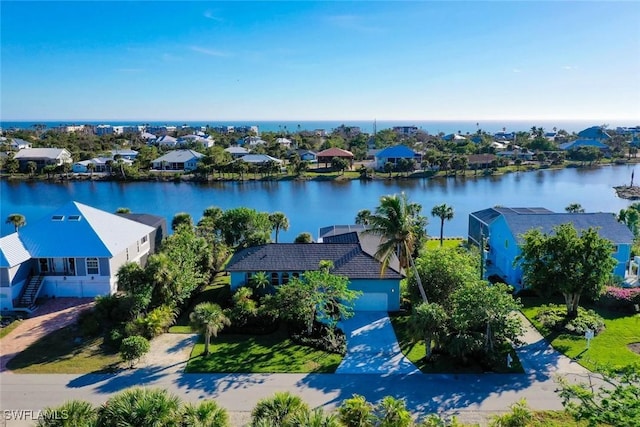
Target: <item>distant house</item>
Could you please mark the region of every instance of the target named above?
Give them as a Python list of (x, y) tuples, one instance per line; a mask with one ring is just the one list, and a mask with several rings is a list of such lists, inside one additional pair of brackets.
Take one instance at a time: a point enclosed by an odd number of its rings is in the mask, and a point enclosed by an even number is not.
[(415, 136), (418, 132), (418, 127), (416, 126), (394, 126), (392, 129), (393, 132), (400, 136), (408, 137)]
[(298, 277), (306, 271), (318, 270), (320, 261), (327, 260), (332, 261), (334, 265), (333, 274), (345, 276), (349, 279), (349, 288), (363, 293), (355, 302), (355, 311), (398, 311), (400, 306), (400, 281), (404, 276), (399, 267), (397, 259), (393, 259), (388, 268), (381, 275), (381, 264), (374, 256), (379, 238), (372, 236), (363, 236), (356, 233), (338, 235), (342, 242), (297, 244), (283, 243), (261, 245), (241, 250), (235, 253), (227, 265), (226, 270), (230, 272), (232, 290), (248, 284), (252, 276), (258, 272), (266, 272), (270, 279), (271, 285), (275, 287), (288, 282), (291, 278)]
[(496, 207), (474, 212), (469, 215), (468, 238), (469, 243), (477, 245), (484, 243), (488, 271), (498, 275), (507, 283), (519, 289), (523, 286), (521, 267), (513, 262), (520, 253), (521, 236), (531, 229), (538, 229), (544, 233), (551, 233), (554, 227), (562, 224), (571, 223), (579, 232), (590, 227), (596, 228), (601, 236), (611, 241), (615, 246), (614, 256), (618, 262), (613, 270), (613, 274), (624, 277), (631, 254), (631, 247), (634, 237), (628, 227), (617, 221), (613, 213), (556, 213), (544, 208), (511, 208)]
[(132, 160), (132, 161), (136, 159), (139, 153), (135, 150), (121, 149), (110, 150), (111, 155), (111, 159), (115, 159), (117, 155), (119, 158), (128, 160)]
[(147, 132), (142, 132), (140, 136), (142, 140), (143, 138), (149, 144), (153, 144), (157, 140), (157, 136), (154, 134)]
[(286, 148), (288, 148), (291, 146), (292, 142), (290, 139), (281, 137), (276, 139), (276, 143), (280, 144), (281, 145)]
[(177, 146), (179, 141), (175, 138), (168, 135), (163, 135), (155, 140), (155, 144), (156, 144), (161, 147), (166, 147), (173, 148)]
[(597, 140), (593, 139), (579, 139), (574, 141), (563, 143), (559, 145), (559, 149), (565, 151), (576, 150), (582, 147), (594, 147), (598, 149), (603, 152), (607, 152), (611, 149), (609, 146)]
[(241, 138), (237, 141), (238, 145), (253, 147), (260, 145), (264, 145), (268, 143), (267, 142), (256, 136), (248, 136), (244, 138)]
[(18, 160), (21, 170), (25, 171), (29, 162), (34, 162), (37, 166), (37, 170), (41, 170), (45, 166), (50, 165), (59, 166), (63, 164), (72, 164), (72, 157), (68, 150), (55, 148), (31, 148), (29, 149), (22, 149), (15, 154), (14, 158)]
[(308, 150), (303, 149), (299, 149), (295, 151), (299, 156), (302, 161), (312, 162), (316, 162), (317, 160), (317, 155), (315, 152)]
[(108, 135), (114, 134), (114, 129), (111, 125), (107, 125), (103, 124), (104, 125), (99, 125), (95, 127), (95, 132), (97, 136)]
[(243, 147), (232, 146), (227, 148), (223, 150), (231, 154), (232, 158), (236, 159), (244, 156), (250, 153), (249, 150), (248, 150)]
[(246, 154), (238, 159), (246, 163), (255, 164), (265, 164), (270, 162), (274, 162), (278, 164), (282, 164), (284, 162), (281, 160), (265, 154)]
[(496, 152), (496, 156), (502, 158), (516, 159), (529, 161), (533, 160), (534, 153), (526, 149), (515, 149), (511, 150), (505, 150)]
[(37, 297), (91, 297), (116, 293), (117, 287), (117, 270), (127, 262), (144, 263), (151, 252), (151, 242), (159, 228), (166, 227), (166, 220), (153, 216), (156, 227), (147, 225), (142, 221), (128, 219), (76, 202), (70, 202), (40, 220), (32, 222), (13, 233), (0, 239), (0, 307), (3, 312), (21, 310), (30, 312)]
[(493, 154), (473, 154), (468, 156), (468, 165), (469, 169), (475, 169), (486, 168), (490, 167), (492, 162), (497, 159), (497, 156)]
[(421, 160), (421, 155), (405, 145), (395, 145), (397, 146), (388, 147), (378, 152), (375, 156), (375, 168), (379, 170), (383, 169), (385, 164), (388, 163), (397, 164), (401, 159), (412, 160), (416, 161), (419, 164)]
[(318, 163), (324, 163), (325, 166), (329, 165), (334, 157), (342, 158), (348, 160), (351, 166), (353, 164), (354, 156), (352, 152), (335, 147), (333, 147), (317, 153), (317, 157)]
[(14, 150), (30, 149), (32, 148), (32, 144), (27, 141), (24, 140), (19, 138), (12, 138), (9, 143), (9, 146)]
[[(101, 157), (91, 159), (77, 162), (72, 165), (72, 173), (88, 173), (93, 172), (100, 173), (109, 172), (110, 164), (115, 160), (111, 159), (113, 158)], [(133, 161), (125, 158), (121, 158), (120, 161), (129, 166), (133, 164)], [(93, 171), (89, 170), (89, 164), (93, 164)]]
[(463, 142), (467, 140), (467, 138), (461, 135), (456, 133), (452, 133), (452, 134), (445, 135), (445, 136), (441, 138), (446, 141), (455, 142)]
[(578, 132), (578, 137), (582, 139), (587, 139), (594, 140), (602, 142), (611, 139), (610, 135), (606, 132), (604, 128), (600, 126), (594, 126), (589, 128), (588, 128)]
[(164, 155), (152, 161), (152, 170), (169, 171), (192, 171), (196, 169), (198, 162), (204, 155), (193, 150), (185, 149), (176, 150), (170, 151)]
[(192, 143), (197, 144), (205, 148), (209, 148), (214, 146), (214, 140), (209, 136), (203, 136), (195, 134), (191, 134), (180, 137), (177, 141), (179, 145), (183, 145)]

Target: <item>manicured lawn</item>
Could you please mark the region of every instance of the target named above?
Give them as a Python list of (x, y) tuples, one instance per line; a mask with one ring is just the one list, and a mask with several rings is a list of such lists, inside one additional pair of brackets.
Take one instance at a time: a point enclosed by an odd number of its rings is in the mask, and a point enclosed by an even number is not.
[[(463, 239), (447, 238), (445, 237), (443, 240), (443, 248), (447, 249), (451, 248), (455, 248), (459, 246), (463, 243)], [(426, 250), (432, 250), (436, 249), (440, 247), (440, 242), (439, 238), (434, 237), (426, 242), (425, 246)], [(445, 226), (446, 228), (446, 223)]]
[(549, 302), (538, 298), (523, 298), (524, 307), (522, 311), (549, 341), (554, 348), (568, 356), (575, 359), (583, 366), (593, 371), (597, 371), (604, 367), (614, 368), (636, 363), (640, 363), (640, 355), (630, 350), (628, 344), (640, 342), (640, 315), (627, 315), (595, 307), (594, 310), (605, 319), (605, 329), (590, 341), (590, 349), (586, 349), (586, 340), (582, 337), (545, 330), (535, 319), (541, 305)]
[(285, 329), (281, 328), (274, 333), (265, 335), (246, 335), (224, 334), (212, 339), (210, 356), (203, 357), (204, 343), (202, 339), (195, 345), (186, 368), (186, 373), (305, 373), (311, 372), (320, 373), (333, 373), (342, 360), (342, 356), (317, 350), (296, 344), (289, 339)]
[(20, 320), (14, 320), (14, 321), (7, 325), (7, 326), (0, 328), (0, 338), (2, 338), (6, 336), (12, 331), (20, 324)]
[(95, 372), (104, 372), (111, 371), (117, 368), (120, 361), (118, 353), (104, 347), (102, 337), (85, 339), (76, 344), (76, 338), (80, 335), (76, 325), (71, 325), (49, 334), (42, 338), (14, 357), (8, 364), (8, 368), (17, 373), (26, 374), (41, 374), (45, 373), (54, 374), (79, 374)]
[[(411, 338), (409, 330), (409, 316), (391, 316), (390, 318), (401, 349), (405, 356), (424, 373), (481, 373), (487, 371), (484, 367), (477, 363), (472, 362), (465, 366), (456, 363), (449, 357), (442, 355), (437, 355), (432, 362), (427, 363), (424, 359), (426, 353), (424, 339), (416, 342)], [(504, 361), (500, 366), (493, 366), (491, 371), (499, 373), (520, 373), (524, 372), (518, 358), (516, 352), (510, 347), (503, 349), (504, 357), (500, 359)], [(513, 360), (511, 369), (506, 366), (506, 359), (507, 352), (511, 354)]]

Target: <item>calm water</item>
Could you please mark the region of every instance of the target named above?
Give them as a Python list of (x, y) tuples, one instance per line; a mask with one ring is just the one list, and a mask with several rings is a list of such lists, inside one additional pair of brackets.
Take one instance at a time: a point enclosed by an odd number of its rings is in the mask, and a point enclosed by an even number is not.
[[(78, 182), (58, 183), (0, 182), (1, 201), (0, 218), (4, 218), (11, 213), (18, 212), (26, 216), (28, 222), (37, 220), (72, 199), (113, 213), (118, 207), (128, 207), (134, 212), (144, 212), (165, 216), (169, 223), (175, 213), (186, 211), (197, 221), (206, 207), (215, 205), (225, 209), (244, 206), (263, 211), (283, 211), (289, 218), (291, 225), (289, 231), (281, 233), (281, 241), (292, 241), (300, 232), (311, 232), (316, 238), (319, 227), (327, 225), (353, 223), (356, 213), (361, 209), (374, 209), (381, 195), (406, 192), (411, 200), (422, 204), (427, 215), (435, 204), (447, 203), (455, 208), (455, 218), (445, 224), (445, 236), (466, 236), (468, 216), (470, 212), (498, 205), (515, 207), (539, 206), (560, 212), (570, 203), (580, 203), (589, 212), (616, 212), (630, 205), (629, 201), (617, 198), (612, 187), (629, 182), (633, 166), (614, 166), (595, 169), (568, 169), (513, 173), (501, 177), (451, 178), (437, 180), (318, 182), (260, 182), (199, 184), (187, 183), (154, 183)], [(439, 220), (430, 217), (429, 235), (439, 235)], [(2, 236), (12, 232), (13, 228), (2, 220)]]

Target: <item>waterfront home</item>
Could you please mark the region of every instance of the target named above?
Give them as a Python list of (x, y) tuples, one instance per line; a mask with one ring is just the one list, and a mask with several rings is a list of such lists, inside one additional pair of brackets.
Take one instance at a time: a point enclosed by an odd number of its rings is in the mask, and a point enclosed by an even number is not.
[[(72, 165), (72, 173), (89, 173), (94, 172), (101, 173), (110, 172), (111, 166), (114, 161), (112, 158), (104, 157), (99, 157), (77, 162)], [(118, 160), (127, 165), (131, 166), (134, 161), (124, 158)], [(89, 170), (89, 164), (93, 164), (93, 170)]]
[(329, 165), (334, 157), (341, 158), (345, 159), (349, 161), (350, 167), (353, 164), (354, 156), (352, 152), (335, 147), (330, 148), (317, 153), (317, 157), (318, 163), (324, 163), (325, 167)]
[(135, 150), (127, 149), (115, 149), (110, 151), (111, 157), (114, 161), (117, 157), (121, 159), (130, 160), (132, 161), (136, 159), (139, 153)]
[(145, 263), (157, 234), (163, 226), (166, 231), (166, 220), (151, 215), (129, 219), (76, 202), (70, 202), (38, 221), (31, 222), (14, 233), (0, 239), (0, 308), (2, 312), (13, 311), (31, 311), (38, 297), (90, 297), (112, 294), (117, 291), (117, 270), (127, 262)]
[(59, 166), (65, 164), (72, 164), (72, 158), (70, 153), (67, 149), (49, 148), (31, 148), (29, 149), (23, 149), (17, 152), (14, 157), (19, 163), (20, 170), (26, 171), (28, 162), (33, 162), (37, 165), (37, 170), (41, 170), (45, 166), (50, 165)]
[(497, 159), (497, 156), (493, 154), (473, 154), (468, 156), (468, 169), (478, 169), (489, 168), (492, 162)]
[(233, 159), (237, 159), (249, 154), (249, 150), (248, 150), (243, 147), (234, 146), (230, 146), (230, 147), (224, 149), (224, 151), (230, 153)]
[(402, 159), (415, 161), (419, 164), (421, 160), (421, 155), (405, 145), (396, 145), (384, 149), (375, 154), (375, 168), (379, 170), (383, 170), (385, 163), (391, 163), (395, 165)]
[(244, 249), (234, 254), (226, 268), (231, 277), (231, 289), (234, 290), (249, 284), (253, 275), (259, 272), (266, 272), (273, 287), (289, 282), (291, 278), (300, 276), (306, 271), (317, 270), (321, 261), (327, 260), (333, 262), (334, 267), (331, 273), (349, 278), (349, 289), (363, 292), (361, 296), (355, 300), (355, 311), (397, 311), (400, 307), (400, 281), (404, 276), (400, 269), (397, 258), (392, 259), (387, 269), (381, 275), (381, 264), (374, 256), (380, 239), (375, 236), (367, 236), (353, 232), (338, 235), (340, 242), (298, 244), (294, 243), (278, 243), (261, 245)]
[(505, 150), (496, 152), (496, 156), (501, 158), (516, 159), (527, 161), (532, 161), (535, 154), (527, 149), (521, 149), (515, 148), (511, 150)]
[(302, 149), (298, 149), (294, 151), (299, 155), (301, 161), (305, 161), (313, 163), (317, 161), (317, 155), (315, 152), (308, 150)]
[(586, 139), (595, 140), (601, 142), (603, 142), (611, 139), (610, 135), (608, 134), (602, 126), (594, 126), (589, 128), (588, 128), (578, 132), (578, 137), (582, 139)]
[(187, 149), (180, 149), (171, 151), (152, 161), (152, 170), (167, 171), (192, 171), (196, 169), (198, 161), (205, 155), (193, 150)]
[(507, 283), (517, 288), (522, 288), (523, 284), (521, 267), (514, 263), (520, 252), (520, 246), (523, 234), (532, 229), (538, 229), (543, 233), (552, 233), (554, 227), (562, 224), (571, 223), (580, 232), (591, 227), (596, 228), (601, 236), (611, 241), (615, 247), (613, 255), (618, 262), (612, 273), (621, 277), (625, 277), (634, 236), (627, 226), (617, 221), (614, 213), (556, 213), (542, 207), (522, 208), (495, 207), (474, 212), (469, 215), (468, 236), (469, 243), (486, 248), (484, 252), (488, 272), (499, 276)]
[(559, 149), (565, 151), (576, 150), (582, 147), (593, 147), (598, 148), (601, 152), (605, 152), (605, 153), (610, 151), (610, 147), (607, 145), (597, 140), (593, 139), (579, 139), (569, 142), (563, 143), (559, 145)]
[(261, 165), (266, 164), (272, 162), (279, 164), (281, 164), (284, 162), (281, 160), (265, 154), (248, 154), (239, 158), (239, 162), (240, 161), (251, 164)]

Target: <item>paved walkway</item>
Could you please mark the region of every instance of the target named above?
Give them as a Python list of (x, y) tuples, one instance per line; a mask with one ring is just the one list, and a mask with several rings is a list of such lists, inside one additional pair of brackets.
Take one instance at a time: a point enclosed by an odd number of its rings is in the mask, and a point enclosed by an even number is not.
[(526, 374), (531, 374), (549, 376), (555, 374), (582, 374), (586, 375), (591, 372), (568, 357), (560, 353), (553, 348), (522, 313), (518, 313), (525, 327), (525, 333), (522, 338), (524, 344), (516, 348), (517, 353), (524, 370)]
[(166, 373), (174, 373), (183, 372), (190, 357), (191, 352), (198, 338), (199, 334), (178, 334), (166, 333), (154, 338), (151, 342), (151, 347), (149, 352), (137, 367), (157, 371), (161, 370)]
[(30, 318), (24, 320), (11, 332), (0, 340), (0, 372), (7, 372), (6, 365), (16, 354), (22, 351), (42, 337), (54, 331), (74, 323), (82, 312), (93, 306), (94, 298), (58, 298), (48, 300), (43, 304), (32, 314)]
[(339, 374), (369, 374), (388, 375), (415, 374), (421, 372), (402, 354), (390, 320), (386, 312), (356, 312), (351, 319), (341, 322), (340, 326), (347, 336), (347, 354), (335, 372)]

